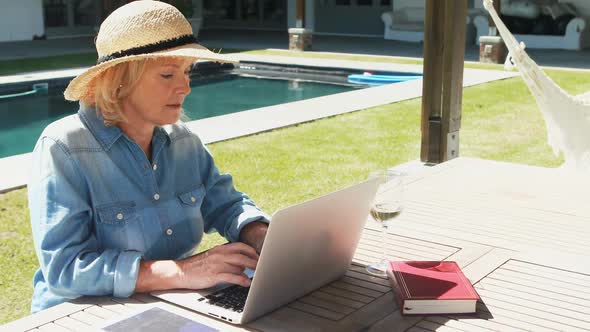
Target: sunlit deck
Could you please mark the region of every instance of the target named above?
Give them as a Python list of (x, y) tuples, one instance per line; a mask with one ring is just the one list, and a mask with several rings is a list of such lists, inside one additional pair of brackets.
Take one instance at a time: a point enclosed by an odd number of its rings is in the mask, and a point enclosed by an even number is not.
[[(368, 223), (355, 257), (355, 262), (344, 277), (245, 326), (230, 326), (178, 307), (174, 308), (197, 320), (214, 325), (223, 330), (234, 328), (247, 330), (300, 331), (322, 330), (329, 331), (552, 331), (586, 331), (590, 329), (590, 254), (587, 250), (587, 239), (590, 234), (590, 206), (586, 201), (590, 194), (590, 177), (560, 170), (466, 158), (458, 158), (433, 167), (412, 163), (399, 166), (408, 172), (407, 199), (406, 209), (390, 228), (387, 243), (389, 258), (401, 260), (456, 260), (474, 284), (482, 299), (475, 316), (401, 316), (387, 280), (365, 274), (363, 265), (379, 258), (379, 236), (376, 225)], [(4, 327), (11, 331), (36, 329), (61, 331), (88, 329), (109, 319), (158, 300), (150, 296), (139, 294), (130, 299), (86, 298), (62, 305), (12, 323)]]

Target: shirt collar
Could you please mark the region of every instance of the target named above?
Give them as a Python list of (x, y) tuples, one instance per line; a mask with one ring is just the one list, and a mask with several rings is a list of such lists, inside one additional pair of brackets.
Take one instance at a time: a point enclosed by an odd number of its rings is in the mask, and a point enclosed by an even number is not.
[[(83, 122), (102, 146), (105, 150), (109, 150), (118, 139), (124, 135), (120, 128), (116, 126), (107, 127), (104, 123), (104, 119), (101, 113), (94, 107), (85, 106), (81, 103), (78, 113)], [(170, 142), (170, 136), (167, 130), (159, 127), (156, 127), (154, 131), (154, 138), (164, 138), (168, 144)]]
[(154, 131), (154, 137), (163, 138), (165, 139), (166, 143), (170, 143), (171, 141), (171, 139), (170, 134), (168, 128), (170, 126), (165, 126), (163, 127), (156, 127)]
[(105, 150), (109, 150), (117, 139), (123, 135), (121, 129), (116, 126), (107, 127), (104, 123), (104, 118), (97, 108), (83, 105), (81, 102), (78, 113), (82, 121)]

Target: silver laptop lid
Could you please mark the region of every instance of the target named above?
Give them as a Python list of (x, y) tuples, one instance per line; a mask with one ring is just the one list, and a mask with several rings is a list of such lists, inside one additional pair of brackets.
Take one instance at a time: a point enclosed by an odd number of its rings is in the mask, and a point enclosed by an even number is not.
[(347, 271), (359, 241), (378, 185), (377, 180), (373, 179), (278, 211), (273, 215), (244, 309), (242, 322), (247, 322), (300, 297), (343, 275)]

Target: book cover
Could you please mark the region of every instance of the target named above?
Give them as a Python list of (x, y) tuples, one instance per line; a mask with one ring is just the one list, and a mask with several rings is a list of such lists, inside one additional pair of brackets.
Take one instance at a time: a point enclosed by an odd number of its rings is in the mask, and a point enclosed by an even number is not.
[(450, 261), (392, 261), (387, 272), (393, 289), (399, 299), (402, 314), (441, 314), (472, 313), (476, 312), (476, 303), (480, 298), (470, 282), (465, 276), (456, 262)]

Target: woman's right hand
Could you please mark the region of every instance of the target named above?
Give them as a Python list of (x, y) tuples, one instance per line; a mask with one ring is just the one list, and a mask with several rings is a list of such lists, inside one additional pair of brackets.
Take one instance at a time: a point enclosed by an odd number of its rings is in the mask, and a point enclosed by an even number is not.
[(245, 268), (255, 269), (259, 257), (255, 249), (241, 242), (236, 242), (218, 246), (197, 255), (178, 261), (178, 266), (180, 270), (179, 288), (194, 289), (201, 289), (211, 287), (222, 282), (240, 285), (244, 287), (249, 287), (251, 283), (250, 279), (243, 273)]

